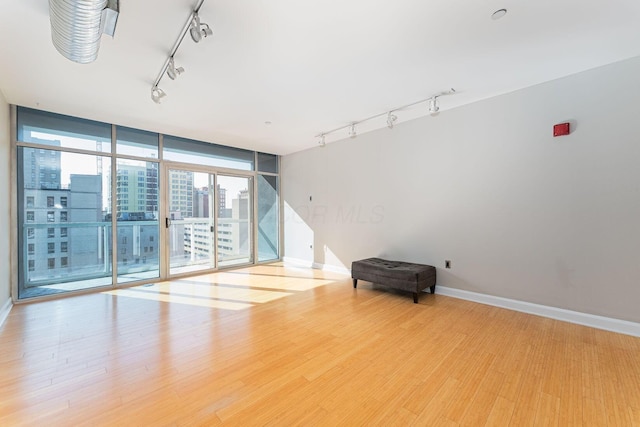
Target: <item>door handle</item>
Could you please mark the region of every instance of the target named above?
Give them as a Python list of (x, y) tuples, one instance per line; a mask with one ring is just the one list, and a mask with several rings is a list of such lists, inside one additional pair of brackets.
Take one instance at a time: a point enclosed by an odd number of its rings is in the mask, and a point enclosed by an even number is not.
[(170, 224), (170, 220), (167, 216), (165, 219), (165, 224), (166, 228), (169, 228)]

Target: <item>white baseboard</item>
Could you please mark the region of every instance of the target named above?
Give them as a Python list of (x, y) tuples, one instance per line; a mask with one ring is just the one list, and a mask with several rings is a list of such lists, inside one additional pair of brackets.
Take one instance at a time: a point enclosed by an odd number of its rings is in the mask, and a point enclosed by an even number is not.
[[(498, 307), (582, 325), (599, 329), (640, 337), (640, 323), (633, 322), (612, 318), (579, 312), (548, 306), (484, 294), (436, 285), (436, 294), (438, 294)], [(350, 275), (350, 269), (293, 258), (284, 257), (283, 261), (297, 266), (317, 269)]]
[(8, 316), (10, 311), (11, 311), (13, 305), (11, 300), (10, 297), (0, 309), (0, 327), (1, 327)]
[(311, 261), (309, 261), (301, 259), (289, 257), (283, 257), (282, 260), (284, 263), (291, 264), (295, 266), (302, 267), (313, 268), (314, 263)]
[(283, 262), (297, 266), (310, 268), (322, 270), (341, 274), (345, 274), (350, 276), (351, 270), (344, 267), (340, 267), (332, 265), (324, 264), (314, 262), (300, 259), (288, 257), (283, 257)]
[(319, 269), (325, 271), (341, 274), (344, 274), (350, 276), (351, 274), (351, 270), (345, 267), (342, 267), (325, 264), (315, 263), (313, 263), (313, 268)]
[(436, 294), (438, 294), (512, 310), (541, 316), (609, 331), (640, 337), (640, 323), (633, 322), (595, 315), (542, 305), (462, 290), (440, 286), (436, 286)]

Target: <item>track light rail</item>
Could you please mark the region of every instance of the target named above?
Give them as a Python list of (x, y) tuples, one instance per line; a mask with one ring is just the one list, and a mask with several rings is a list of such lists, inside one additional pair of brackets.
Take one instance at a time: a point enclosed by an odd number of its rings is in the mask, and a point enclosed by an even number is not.
[(189, 31), (195, 18), (196, 18), (205, 0), (198, 0), (196, 4), (191, 12), (180, 33), (169, 53), (158, 75), (154, 81), (152, 87), (152, 99), (159, 104), (160, 99), (166, 95), (158, 86), (166, 73), (169, 66), (172, 61), (174, 56), (181, 44), (184, 38)]
[[(319, 133), (314, 137), (320, 138), (320, 145), (324, 145), (324, 137), (328, 135), (344, 129), (350, 129), (350, 134), (351, 138), (355, 136), (354, 126), (381, 117), (415, 106), (422, 103), (429, 102), (441, 96), (456, 94), (455, 88), (451, 88), (447, 91), (444, 91), (421, 100), (408, 104), (397, 107), (387, 111), (364, 118), (330, 130)], [(352, 131), (354, 135), (351, 135)]]

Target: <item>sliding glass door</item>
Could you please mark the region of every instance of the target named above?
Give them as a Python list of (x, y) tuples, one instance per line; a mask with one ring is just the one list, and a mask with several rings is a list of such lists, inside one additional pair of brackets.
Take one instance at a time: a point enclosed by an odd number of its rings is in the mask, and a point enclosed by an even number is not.
[(217, 231), (218, 265), (222, 267), (249, 263), (253, 262), (253, 215), (252, 210), (253, 202), (252, 177), (217, 175), (218, 204)]
[(215, 187), (215, 175), (210, 173), (177, 169), (169, 169), (167, 174), (168, 198), (168, 211), (165, 223), (168, 235), (169, 274), (173, 275), (216, 268), (216, 261), (214, 240), (215, 222), (214, 208), (216, 196)]

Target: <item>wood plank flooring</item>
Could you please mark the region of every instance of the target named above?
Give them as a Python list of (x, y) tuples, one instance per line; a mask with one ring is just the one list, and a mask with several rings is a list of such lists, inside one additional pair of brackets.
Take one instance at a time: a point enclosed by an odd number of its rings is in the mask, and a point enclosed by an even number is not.
[(640, 425), (640, 339), (442, 296), (424, 294), (415, 305), (410, 295), (363, 283), (355, 291), (348, 276), (277, 264), (217, 273), (153, 285), (15, 306), (0, 332), (0, 426), (229, 425), (340, 425), (427, 426), (438, 425), (503, 426)]

